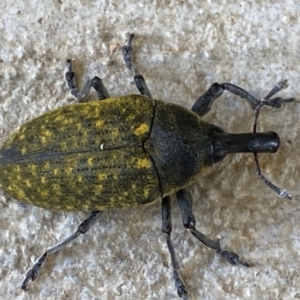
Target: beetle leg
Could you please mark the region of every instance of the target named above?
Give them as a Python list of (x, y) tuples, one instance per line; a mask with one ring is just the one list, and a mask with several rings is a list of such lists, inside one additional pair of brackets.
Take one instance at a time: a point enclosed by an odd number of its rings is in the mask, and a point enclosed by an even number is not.
[(168, 248), (171, 257), (171, 261), (173, 269), (173, 278), (175, 282), (175, 287), (177, 288), (177, 292), (178, 296), (185, 300), (189, 299), (188, 298), (188, 291), (182, 279), (178, 270), (179, 269), (179, 265), (178, 261), (176, 257), (175, 250), (170, 236), (172, 231), (171, 212), (170, 197), (166, 197), (162, 199), (162, 205), (161, 203), (162, 211), (162, 231), (165, 235)]
[(132, 43), (133, 43), (134, 34), (130, 34), (127, 44), (128, 45), (123, 46), (122, 49), (123, 56), (125, 63), (126, 67), (130, 70), (132, 69), (133, 51)]
[(221, 249), (219, 241), (215, 241), (211, 240), (204, 235), (195, 228), (196, 224), (195, 218), (193, 212), (193, 207), (192, 209), (193, 201), (190, 193), (185, 189), (181, 189), (176, 193), (178, 202), (182, 217), (183, 224), (191, 233), (193, 235), (201, 242), (209, 248), (216, 250), (217, 254), (221, 255), (224, 258), (231, 264), (236, 265), (234, 264), (239, 264), (250, 268), (250, 264), (239, 259), (239, 255), (233, 252)]
[(101, 215), (104, 211), (92, 211), (87, 219), (84, 220), (78, 227), (76, 232), (54, 246), (46, 250), (44, 254), (38, 258), (34, 265), (32, 267), (26, 274), (25, 279), (21, 285), (21, 289), (26, 290), (27, 290), (27, 287), (30, 280), (35, 281), (47, 257), (48, 256), (57, 252), (73, 241), (75, 239), (82, 234), (86, 233), (92, 226), (95, 222)]
[(145, 80), (143, 76), (141, 74), (137, 73), (136, 73), (134, 77), (134, 81), (137, 88), (141, 94), (146, 96), (150, 99), (154, 99), (153, 98), (149, 90)]
[(81, 90), (78, 92), (76, 85), (76, 81), (75, 74), (72, 67), (72, 62), (69, 58), (67, 61), (65, 76), (64, 75), (66, 82), (67, 86), (70, 90), (71, 95), (79, 102), (84, 102), (92, 87), (96, 90), (98, 97), (99, 101), (110, 97), (102, 81), (99, 77), (95, 77), (91, 80), (90, 78), (86, 81)]
[(137, 88), (141, 94), (146, 96), (150, 99), (154, 99), (153, 98), (147, 86), (146, 82), (144, 78), (136, 69), (132, 67), (133, 53), (133, 47), (132, 45), (134, 37), (134, 34), (130, 34), (128, 41), (126, 45), (122, 47), (122, 52), (126, 67), (130, 70), (133, 70), (135, 75), (134, 76), (134, 82)]
[(79, 93), (76, 86), (76, 82), (75, 73), (73, 70), (72, 66), (72, 62), (69, 58), (67, 61), (65, 76), (64, 75), (66, 82), (67, 86), (70, 90), (71, 95), (79, 102), (84, 102), (85, 99), (90, 91), (91, 87), (92, 87), (90, 78), (86, 81), (80, 92)]
[(91, 84), (97, 93), (98, 97), (98, 100), (103, 100), (109, 98), (110, 98), (110, 96), (102, 81), (99, 77), (98, 78), (97, 76), (92, 79)]
[(254, 114), (255, 120), (254, 118), (253, 133), (255, 133), (256, 132), (257, 122), (261, 107), (265, 106), (263, 105), (268, 105), (276, 108), (280, 108), (281, 107), (283, 103), (287, 103), (292, 102), (296, 99), (292, 98), (285, 98), (285, 99), (280, 97), (272, 98), (274, 95), (280, 91), (288, 86), (287, 80), (283, 80), (279, 82), (273, 87), (273, 88), (260, 102), (255, 108)]
[[(235, 85), (228, 83), (223, 83), (221, 84), (217, 83), (213, 83), (209, 89), (201, 96), (197, 100), (192, 107), (192, 111), (196, 112), (198, 115), (202, 116), (208, 113), (210, 110), (214, 101), (226, 90), (246, 100), (250, 105), (254, 109), (260, 105), (261, 101), (257, 99), (247, 91)], [(268, 101), (265, 101), (263, 105), (270, 106), (276, 108), (280, 108), (282, 103), (295, 101), (291, 98), (286, 99), (279, 97), (275, 98)], [(287, 86), (287, 81), (283, 80), (278, 83), (266, 97), (268, 99)]]

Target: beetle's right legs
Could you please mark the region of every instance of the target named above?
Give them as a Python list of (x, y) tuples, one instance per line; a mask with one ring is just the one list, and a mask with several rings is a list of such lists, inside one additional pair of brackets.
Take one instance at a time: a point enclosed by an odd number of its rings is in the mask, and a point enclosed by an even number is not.
[(186, 189), (180, 189), (176, 194), (179, 206), (181, 212), (183, 225), (202, 243), (209, 248), (216, 250), (217, 253), (227, 260), (230, 264), (234, 265), (239, 264), (250, 268), (250, 264), (241, 260), (240, 259), (238, 254), (226, 250), (222, 250), (218, 240), (216, 241), (211, 240), (204, 235), (195, 228), (196, 224), (195, 218), (193, 212), (193, 207), (192, 209), (193, 201), (191, 195)]
[(122, 52), (126, 67), (130, 70), (133, 70), (135, 75), (134, 76), (134, 82), (137, 88), (141, 94), (146, 96), (150, 99), (154, 99), (153, 98), (148, 88), (145, 80), (143, 76), (137, 72), (139, 71), (132, 67), (133, 53), (133, 49), (132, 45), (134, 36), (134, 34), (130, 34), (129, 39), (127, 45), (123, 46), (122, 48)]
[(78, 92), (76, 85), (76, 81), (75, 74), (72, 67), (72, 61), (68, 58), (67, 62), (65, 74), (65, 78), (67, 86), (70, 90), (71, 95), (79, 102), (84, 102), (92, 87), (96, 90), (98, 97), (99, 100), (101, 100), (109, 98), (110, 96), (105, 87), (102, 81), (99, 77), (95, 77), (91, 80), (92, 79), (87, 79), (87, 80), (80, 91)]
[(102, 215), (103, 211), (92, 211), (87, 219), (84, 220), (78, 227), (76, 232), (54, 246), (46, 250), (44, 254), (38, 258), (34, 265), (32, 267), (27, 273), (23, 282), (20, 289), (27, 290), (27, 287), (30, 280), (35, 281), (47, 257), (48, 256), (57, 252), (73, 241), (75, 239), (82, 234), (86, 233), (93, 225), (101, 215)]
[(175, 282), (175, 287), (177, 288), (177, 292), (178, 296), (185, 300), (188, 300), (188, 292), (187, 288), (182, 280), (178, 270), (179, 269), (179, 265), (176, 256), (174, 247), (170, 237), (172, 229), (171, 216), (171, 212), (170, 197), (166, 197), (162, 199), (162, 231), (165, 235), (167, 244), (171, 258), (171, 261), (173, 269), (173, 278)]

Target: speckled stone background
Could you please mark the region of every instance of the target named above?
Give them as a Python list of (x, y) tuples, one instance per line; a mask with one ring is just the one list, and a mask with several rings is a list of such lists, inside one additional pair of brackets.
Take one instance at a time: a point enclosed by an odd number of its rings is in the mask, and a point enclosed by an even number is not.
[[(85, 77), (99, 74), (112, 96), (137, 92), (129, 73), (124, 67), (120, 50), (128, 33), (135, 32), (135, 65), (145, 77), (154, 96), (188, 107), (214, 82), (230, 82), (240, 85), (261, 99), (281, 79), (289, 79), (289, 87), (280, 94), (300, 99), (300, 6), (297, 0), (278, 1), (230, 1), (181, 1), (57, 0), (53, 1), (21, 0), (14, 1), (2, 0), (0, 4), (0, 145), (25, 122), (51, 109), (68, 104), (72, 101), (62, 77), (66, 58), (73, 58), (80, 84)], [(299, 177), (300, 165), (299, 152), (300, 104), (296, 102), (276, 111), (263, 108), (259, 122), (259, 130), (277, 132), (281, 138), (281, 149), (275, 154), (259, 155), (260, 162), (266, 176), (293, 195), (292, 201), (279, 198), (257, 178), (252, 154), (229, 156), (222, 162), (206, 170), (190, 188), (195, 201), (194, 208), (197, 221), (197, 228), (212, 238), (220, 238), (223, 247), (237, 252), (246, 260), (253, 264), (252, 268), (232, 266), (201, 244), (183, 228), (179, 211), (173, 198), (173, 240), (181, 266), (181, 271), (193, 299), (300, 299), (300, 196)], [(168, 299), (177, 299), (168, 252), (161, 230), (160, 201), (148, 207), (137, 210), (106, 212), (101, 219), (86, 235), (81, 237), (63, 251), (49, 258), (37, 281), (30, 284), (27, 294), (19, 289), (26, 272), (42, 252), (76, 230), (77, 225), (88, 216), (88, 212), (62, 212), (48, 211), (28, 206), (24, 207), (1, 191), (0, 196), (0, 299)], [(252, 129), (253, 113), (245, 101), (225, 92), (205, 119), (232, 132), (248, 132)]]

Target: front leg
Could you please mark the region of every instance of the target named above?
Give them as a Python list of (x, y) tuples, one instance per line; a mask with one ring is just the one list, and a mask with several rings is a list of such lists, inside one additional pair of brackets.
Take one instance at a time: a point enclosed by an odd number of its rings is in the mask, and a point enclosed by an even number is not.
[[(296, 99), (292, 98), (283, 98), (279, 97), (271, 98), (276, 94), (283, 89), (287, 87), (287, 80), (282, 80), (276, 84), (273, 88), (262, 100), (258, 100), (248, 92), (241, 88), (235, 85), (228, 83), (221, 83), (223, 84), (214, 83), (208, 90), (208, 91), (198, 98), (198, 100), (193, 104), (192, 110), (199, 115), (203, 116), (209, 112), (212, 106), (214, 101), (226, 90), (234, 94), (239, 96), (247, 101), (250, 105), (254, 111), (254, 116), (253, 133), (256, 133), (257, 126), (257, 122), (259, 114), (261, 107), (265, 106), (269, 106), (275, 108), (279, 108), (285, 103), (292, 102)], [(285, 190), (280, 188), (267, 179), (262, 173), (261, 169), (258, 162), (257, 153), (254, 152), (256, 168), (256, 172), (260, 179), (274, 191), (278, 195), (284, 198), (291, 199), (291, 195)]]
[(202, 243), (209, 248), (216, 250), (216, 253), (220, 255), (224, 258), (231, 264), (236, 265), (234, 264), (239, 264), (250, 268), (250, 264), (240, 259), (238, 254), (234, 252), (229, 251), (221, 249), (220, 244), (218, 240), (215, 241), (208, 238), (203, 234), (194, 227), (196, 227), (196, 223), (192, 208), (193, 202), (191, 195), (186, 189), (181, 189), (176, 194), (178, 202), (182, 217), (183, 224), (185, 228), (189, 229), (192, 235), (193, 235)]
[(212, 106), (214, 101), (226, 90), (246, 100), (254, 111), (263, 101), (263, 105), (270, 106), (276, 108), (281, 108), (282, 103), (294, 101), (294, 98), (289, 98), (285, 99), (280, 97), (270, 98), (283, 89), (287, 87), (287, 80), (282, 80), (274, 86), (274, 87), (262, 101), (257, 99), (247, 91), (235, 85), (228, 83), (223, 83), (221, 84), (217, 83), (213, 83), (209, 89), (201, 96), (197, 100), (193, 105), (192, 110), (199, 115), (203, 116), (209, 112)]

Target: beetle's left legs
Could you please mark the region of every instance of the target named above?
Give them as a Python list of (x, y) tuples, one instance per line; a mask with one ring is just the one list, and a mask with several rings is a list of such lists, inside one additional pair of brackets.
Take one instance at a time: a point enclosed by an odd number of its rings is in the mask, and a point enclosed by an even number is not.
[(92, 211), (87, 219), (84, 220), (78, 227), (76, 232), (54, 246), (46, 250), (44, 254), (38, 258), (34, 265), (32, 267), (27, 273), (23, 282), (20, 289), (27, 290), (27, 287), (30, 280), (35, 281), (47, 257), (48, 256), (57, 252), (73, 241), (75, 239), (82, 234), (86, 233), (103, 213), (103, 211)]
[(177, 292), (178, 296), (185, 300), (188, 300), (188, 292), (187, 288), (182, 280), (178, 270), (179, 268), (179, 264), (177, 260), (174, 247), (170, 236), (171, 234), (172, 229), (171, 216), (171, 212), (170, 197), (166, 197), (162, 199), (161, 208), (162, 206), (162, 231), (165, 235), (168, 248), (171, 257), (171, 261), (173, 269), (173, 278), (175, 282), (175, 287), (177, 288)]
[(72, 67), (72, 61), (68, 58), (67, 62), (65, 74), (65, 78), (67, 86), (70, 90), (71, 95), (79, 102), (84, 102), (92, 87), (96, 90), (98, 97), (99, 101), (110, 97), (102, 81), (99, 77), (95, 77), (91, 80), (90, 78), (86, 81), (81, 90), (78, 92), (76, 85), (76, 81), (75, 74)]
[(147, 86), (146, 82), (144, 78), (136, 69), (132, 67), (133, 53), (133, 47), (132, 45), (134, 37), (134, 34), (130, 34), (129, 39), (127, 45), (123, 46), (122, 49), (123, 56), (125, 63), (126, 67), (130, 70), (133, 70), (135, 75), (134, 76), (134, 82), (137, 88), (141, 94), (146, 96), (150, 99), (154, 99), (153, 98)]
[(220, 246), (219, 241), (215, 241), (211, 240), (204, 235), (195, 228), (196, 224), (195, 218), (193, 214), (193, 208), (192, 210), (193, 201), (190, 193), (185, 189), (180, 189), (176, 194), (178, 202), (182, 216), (183, 225), (201, 242), (206, 246), (212, 249), (216, 250), (217, 254), (220, 254), (224, 258), (231, 264), (236, 265), (234, 264), (239, 264), (250, 268), (250, 264), (239, 259), (239, 255), (235, 253), (226, 250), (222, 250)]
[(97, 76), (93, 78), (91, 82), (92, 87), (94, 88), (97, 93), (98, 97), (98, 100), (103, 100), (109, 98), (110, 98), (110, 96), (102, 81), (99, 77), (97, 77)]
[[(192, 111), (196, 112), (198, 115), (202, 116), (208, 113), (210, 110), (214, 101), (226, 90), (246, 100), (250, 105), (254, 109), (260, 105), (261, 101), (257, 99), (247, 91), (233, 84), (229, 83), (223, 83), (221, 84), (217, 83), (213, 83), (209, 89), (201, 96), (197, 100), (192, 107)], [(278, 82), (272, 90), (264, 99), (268, 99), (268, 101), (264, 101), (263, 104), (269, 106), (276, 108), (280, 108), (283, 103), (289, 102), (293, 102), (295, 98), (287, 98), (287, 99), (279, 97), (273, 98), (271, 100), (271, 97), (281, 90), (287, 87), (287, 80), (283, 80)]]

